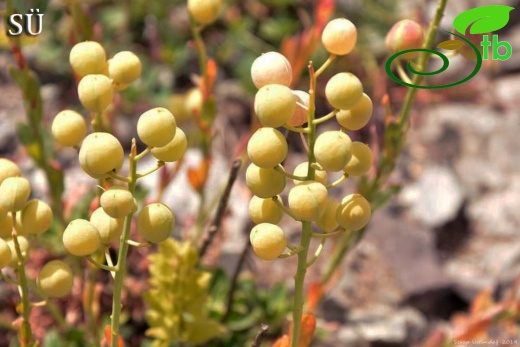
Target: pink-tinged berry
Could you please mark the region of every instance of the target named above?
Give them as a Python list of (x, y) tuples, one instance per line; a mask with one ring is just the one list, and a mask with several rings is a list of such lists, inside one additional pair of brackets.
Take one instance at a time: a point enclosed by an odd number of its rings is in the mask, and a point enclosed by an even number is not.
[[(392, 53), (397, 53), (406, 50), (421, 48), (425, 42), (424, 33), (421, 25), (414, 21), (407, 19), (398, 22), (391, 28), (386, 37), (385, 41), (386, 49)], [(412, 52), (401, 55), (400, 58), (410, 60), (418, 56), (419, 52)]]

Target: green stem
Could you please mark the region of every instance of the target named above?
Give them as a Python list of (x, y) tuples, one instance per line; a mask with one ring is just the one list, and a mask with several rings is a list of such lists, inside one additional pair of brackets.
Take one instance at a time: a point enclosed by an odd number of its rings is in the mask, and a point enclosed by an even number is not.
[(280, 164), (276, 166), (275, 165), (274, 169), (288, 178), (302, 182), (307, 180), (307, 177), (305, 176), (299, 176), (286, 172), (281, 164)]
[[(334, 251), (323, 275), (321, 280), (322, 284), (328, 283), (350, 249), (356, 245), (364, 236), (365, 228), (356, 232), (347, 234), (341, 241), (338, 246)], [(398, 119), (399, 130), (404, 138), (408, 124), (411, 109), (412, 108), (418, 88), (409, 88), (402, 108)], [(430, 24), (425, 44), (422, 48), (431, 48), (436, 37), (438, 28), (448, 0), (439, 0), (434, 18)], [(377, 176), (372, 183), (370, 188), (370, 192), (375, 191), (381, 187), (384, 180), (391, 171), (394, 165), (388, 162), (388, 158), (383, 158), (378, 162)], [(426, 63), (431, 53), (424, 52), (419, 56), (418, 71), (424, 71)], [(422, 82), (423, 76), (419, 75), (415, 75), (412, 82), (413, 84), (418, 85)], [(371, 193), (368, 200), (374, 195)]]
[(306, 267), (309, 268), (315, 263), (321, 254), (323, 250), (327, 239), (325, 238), (323, 238), (320, 243), (317, 249), (311, 259), (308, 260)]
[(309, 132), (309, 127), (305, 128), (296, 127), (286, 124), (282, 126), (291, 131), (300, 133), (304, 134), (308, 134)]
[[(304, 296), (304, 289), (305, 277), (307, 270), (307, 261), (310, 243), (312, 238), (312, 223), (307, 221), (302, 221), (302, 233), (300, 245), (303, 249), (298, 255), (298, 260), (297, 271), (294, 280), (294, 288), (293, 317), (293, 327), (291, 339), (291, 347), (298, 347), (301, 328), (301, 322), (303, 314)], [(309, 142), (308, 161), (308, 171), (307, 180), (314, 180), (315, 176), (315, 169), (313, 165), (316, 161), (314, 153), (314, 146), (316, 139), (316, 125), (314, 124), (315, 114), (315, 105), (316, 75), (311, 63), (309, 64), (310, 80), (308, 119), (309, 128), (308, 138)]]
[[(113, 301), (111, 320), (111, 347), (118, 347), (121, 309), (121, 297), (126, 271), (127, 263), (126, 265), (129, 245), (127, 241), (129, 240), (133, 214), (132, 213), (126, 217), (124, 223), (124, 229), (120, 239), (119, 249), (116, 268), (115, 277)], [(128, 187), (128, 189), (132, 195), (135, 195), (136, 182), (137, 178), (137, 167), (135, 159), (136, 155), (136, 144), (134, 138), (129, 159), (129, 171), (130, 181)]]
[[(439, 0), (434, 18), (430, 24), (426, 41), (422, 48), (431, 49), (435, 40), (440, 22), (443, 16), (446, 5), (448, 0)], [(399, 125), (401, 129), (404, 129), (408, 124), (411, 108), (415, 99), (416, 94), (418, 90), (417, 88), (409, 88), (404, 104), (399, 117)], [(419, 58), (418, 67), (418, 71), (424, 71), (427, 62), (431, 54), (428, 52), (422, 52)], [(420, 85), (424, 77), (424, 75), (416, 74), (413, 79), (413, 85)]]
[(23, 317), (23, 322), (22, 324), (20, 337), (23, 345), (29, 345), (33, 342), (32, 332), (30, 324), (30, 318), (31, 304), (29, 300), (28, 291), (28, 286), (27, 277), (25, 271), (25, 261), (20, 245), (18, 241), (18, 234), (15, 226), (16, 224), (16, 212), (12, 212), (13, 226), (13, 235), (12, 233), (17, 259), (17, 270), (20, 294), (21, 296), (23, 309), (22, 313)]
[(335, 117), (338, 112), (341, 111), (338, 109), (336, 109), (334, 110), (328, 114), (320, 118), (314, 120), (314, 124), (317, 125), (318, 125), (327, 121)]

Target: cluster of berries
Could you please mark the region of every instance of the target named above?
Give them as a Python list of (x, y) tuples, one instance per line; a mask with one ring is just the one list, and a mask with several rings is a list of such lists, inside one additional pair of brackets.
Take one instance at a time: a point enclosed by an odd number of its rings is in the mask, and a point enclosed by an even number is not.
[[(310, 94), (303, 91), (291, 90), (292, 70), (290, 63), (284, 56), (276, 52), (270, 52), (262, 55), (255, 60), (251, 68), (252, 79), (258, 91), (255, 97), (254, 108), (262, 127), (252, 135), (248, 143), (247, 152), (251, 162), (246, 173), (246, 183), (254, 195), (249, 204), (250, 217), (256, 225), (251, 232), (250, 238), (255, 254), (261, 259), (272, 260), (282, 255), (287, 246), (285, 234), (278, 224), (285, 212), (298, 221), (314, 222), (325, 234), (336, 230), (355, 231), (361, 229), (368, 223), (371, 213), (370, 203), (361, 194), (351, 194), (338, 201), (330, 197), (328, 192), (335, 184), (327, 184), (327, 172), (343, 171), (344, 177), (365, 175), (372, 166), (373, 156), (369, 146), (351, 140), (344, 130), (357, 131), (369, 122), (373, 108), (371, 100), (363, 91), (363, 87), (359, 79), (351, 73), (338, 73), (329, 80), (325, 88), (325, 95), (342, 130), (322, 132), (315, 140), (309, 142), (313, 155), (308, 157), (310, 161), (299, 164), (292, 174), (287, 174), (281, 164), (288, 154), (288, 144), (283, 134), (277, 128), (282, 126), (308, 135), (315, 130), (314, 107)], [(331, 56), (344, 55), (352, 51), (357, 39), (357, 29), (348, 19), (335, 19), (327, 24), (322, 34), (322, 43)], [(288, 208), (284, 206), (279, 195), (285, 190), (287, 177), (292, 178), (294, 184), (288, 194)], [(311, 167), (315, 173), (311, 176), (308, 171)], [(307, 128), (301, 127), (306, 123), (310, 123)]]
[[(99, 43), (87, 41), (75, 45), (70, 53), (70, 62), (75, 73), (81, 77), (78, 87), (78, 95), (83, 106), (93, 113), (102, 112), (111, 104), (113, 91), (122, 90), (141, 75), (141, 62), (133, 52), (120, 52), (107, 62), (105, 51)], [(97, 251), (101, 245), (107, 245), (121, 237), (125, 218), (134, 214), (138, 207), (131, 191), (125, 186), (113, 185), (100, 196), (100, 207), (91, 214), (90, 220), (76, 219), (69, 223), (63, 234), (63, 243), (68, 252), (77, 256), (88, 256)], [(80, 114), (71, 110), (66, 110), (59, 113), (55, 118), (52, 125), (52, 133), (57, 142), (64, 146), (72, 146), (79, 149), (79, 162), (83, 171), (95, 179), (102, 180), (110, 177), (121, 180), (117, 174), (124, 164), (125, 153), (119, 140), (113, 135), (107, 132), (95, 131), (85, 137), (87, 130), (86, 122)], [(165, 108), (157, 107), (144, 112), (138, 119), (137, 132), (139, 139), (148, 147), (147, 151), (157, 159), (159, 168), (166, 162), (178, 161), (184, 154), (187, 148), (187, 139), (185, 133), (177, 127), (176, 120), (172, 113)], [(175, 222), (174, 214), (169, 207), (161, 203), (154, 203), (144, 207), (138, 215), (138, 230), (142, 237), (149, 242), (155, 243), (163, 241), (168, 238)], [(129, 183), (131, 178), (122, 178), (123, 183)], [(146, 176), (138, 174), (135, 179)]]
[[(43, 233), (51, 227), (53, 220), (53, 213), (49, 205), (42, 201), (37, 199), (28, 200), (31, 193), (31, 186), (28, 180), (22, 177), (19, 167), (8, 159), (0, 158), (0, 270), (5, 267), (10, 266), (16, 269), (23, 267), (30, 251), (30, 238)], [(40, 271), (36, 280), (37, 286), (46, 297), (53, 298), (65, 296), (71, 291), (73, 283), (73, 275), (70, 267), (64, 262), (60, 260), (53, 260), (44, 265)]]

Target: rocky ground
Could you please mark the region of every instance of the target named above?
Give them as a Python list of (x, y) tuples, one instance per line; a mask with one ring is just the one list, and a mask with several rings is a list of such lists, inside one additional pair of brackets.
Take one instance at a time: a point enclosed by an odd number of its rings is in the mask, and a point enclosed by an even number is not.
[[(387, 208), (374, 216), (365, 239), (351, 252), (340, 270), (341, 276), (322, 304), (319, 324), (324, 346), (375, 347), (416, 345), (437, 327), (444, 326), (455, 313), (467, 310), (477, 293), (490, 288), (499, 298), (520, 274), (520, 162), (517, 157), (520, 150), (520, 112), (518, 108), (520, 97), (520, 25), (513, 23), (500, 37), (513, 45), (513, 57), (507, 62), (488, 61), (477, 76), (465, 84), (449, 90), (420, 92), (413, 115), (409, 139), (395, 176), (403, 189)], [(219, 113), (228, 116), (218, 121), (217, 130), (218, 144), (209, 186), (214, 196), (220, 191), (228, 172), (229, 162), (228, 154), (239, 141), (241, 133), (246, 129), (248, 106), (239, 87), (230, 83), (219, 92)], [(16, 157), (36, 188), (35, 195), (44, 195), (43, 178), (19, 148), (15, 132), (15, 121), (23, 119), (23, 109), (17, 88), (8, 82), (8, 78), (0, 68), (0, 156)], [(226, 233), (222, 240), (221, 257), (224, 267), (232, 269), (248, 236), (242, 231), (247, 223), (247, 201), (249, 194), (242, 177), (233, 190), (230, 217), (226, 222)], [(186, 172), (181, 172), (165, 194), (165, 199), (177, 213), (179, 221), (197, 211), (198, 197), (188, 188)], [(254, 266), (259, 282), (269, 284), (291, 278), (293, 269), (291, 262), (264, 263), (256, 260)], [(80, 182), (86, 187), (94, 183), (79, 171), (71, 153), (63, 153), (63, 162), (69, 163), (67, 185), (69, 189)], [(442, 79), (455, 79), (469, 68), (467, 63), (454, 60), (454, 66)], [(50, 115), (62, 107), (55, 102), (55, 90), (51, 87), (44, 90)], [(186, 158), (187, 166), (200, 160), (199, 152), (190, 151)], [(128, 122), (123, 121), (118, 125), (122, 135), (127, 133)], [(155, 181), (146, 181), (146, 185), (154, 195)], [(310, 274), (310, 279), (318, 277), (320, 263)], [(0, 54), (0, 66), (7, 64), (7, 57)], [(287, 224), (292, 236), (298, 234), (294, 226)], [(300, 157), (287, 165), (295, 165)]]

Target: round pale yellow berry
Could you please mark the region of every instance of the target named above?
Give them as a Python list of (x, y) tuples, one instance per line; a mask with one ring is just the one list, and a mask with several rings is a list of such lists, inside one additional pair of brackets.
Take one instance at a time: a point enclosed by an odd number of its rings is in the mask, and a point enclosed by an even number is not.
[(153, 156), (157, 159), (161, 161), (168, 162), (174, 162), (180, 160), (183, 156), (186, 151), (188, 144), (186, 136), (184, 132), (179, 128), (177, 128), (173, 139), (166, 145), (162, 147), (154, 147), (151, 151)]
[[(11, 238), (7, 240), (6, 241), (11, 253), (11, 257), (10, 264), (12, 266), (18, 266), (18, 252), (17, 254), (15, 243), (13, 238)], [(21, 235), (17, 236), (17, 241), (20, 247), (21, 255), (24, 260), (27, 256), (27, 252), (29, 251), (30, 245), (28, 239), (24, 236), (19, 236)]]
[(52, 123), (51, 131), (55, 140), (62, 145), (73, 147), (77, 145), (82, 141), (86, 134), (87, 128), (84, 118), (77, 112), (70, 110), (64, 110), (57, 114)]
[(361, 229), (368, 224), (371, 214), (371, 207), (369, 202), (360, 194), (352, 194), (343, 198), (337, 210), (336, 218), (339, 225), (349, 231), (356, 231)]
[(272, 168), (281, 163), (286, 158), (288, 151), (288, 144), (283, 134), (274, 128), (266, 127), (257, 130), (251, 137), (247, 146), (247, 152), (249, 157), (254, 164), (262, 168)]
[(292, 79), (292, 69), (289, 61), (281, 54), (275, 51), (271, 52), (265, 53), (255, 59), (251, 67), (251, 74), (252, 80), (255, 86), (260, 89), (264, 86), (271, 84), (275, 84), (289, 86)]
[(122, 187), (115, 186), (107, 190), (101, 195), (100, 200), (100, 204), (104, 211), (110, 216), (117, 219), (125, 217), (137, 210), (137, 204), (135, 199), (133, 196), (126, 188)]
[(92, 41), (85, 41), (77, 44), (70, 50), (69, 61), (75, 73), (81, 77), (93, 74), (103, 74), (106, 66), (106, 54), (104, 48), (99, 43)]
[(359, 79), (351, 73), (342, 72), (335, 75), (327, 82), (325, 89), (325, 94), (328, 101), (334, 108), (341, 109), (349, 109), (357, 104), (361, 99), (363, 95), (363, 87)]
[(204, 101), (202, 91), (198, 88), (193, 88), (187, 92), (185, 99), (185, 103), (184, 108), (188, 115), (192, 117), (197, 117), (201, 115)]
[(21, 172), (19, 168), (15, 163), (10, 160), (4, 158), (0, 158), (0, 185), (6, 178), (11, 177), (19, 177), (21, 176)]
[(255, 195), (261, 198), (269, 198), (278, 195), (284, 190), (286, 183), (286, 179), (284, 174), (270, 168), (261, 168), (251, 163), (246, 170), (246, 183), (254, 195)]
[(338, 223), (336, 218), (337, 210), (339, 206), (339, 202), (335, 199), (329, 198), (324, 212), (316, 221), (317, 226), (324, 232), (326, 233), (330, 232), (334, 230), (338, 227)]
[(166, 108), (175, 116), (176, 121), (181, 122), (187, 121), (190, 117), (190, 111), (189, 113), (186, 106), (187, 102), (187, 94), (176, 94), (171, 96), (168, 100)]
[(4, 180), (0, 186), (0, 208), (4, 210), (13, 212), (21, 210), (25, 205), (29, 197), (31, 192), (31, 188), (30, 184), (28, 180), (22, 177), (9, 177)]
[(325, 212), (328, 196), (328, 190), (323, 184), (313, 181), (306, 181), (294, 187), (289, 191), (288, 200), (289, 208), (297, 218), (306, 221), (315, 221)]
[(92, 214), (90, 218), (90, 223), (98, 230), (100, 238), (102, 244), (108, 244), (118, 239), (122, 233), (124, 222), (124, 218), (117, 219), (110, 216), (106, 213), (102, 207), (98, 207)]
[(137, 55), (132, 52), (128, 51), (123, 51), (114, 55), (114, 57), (108, 61), (108, 68), (109, 76), (116, 84), (120, 84), (127, 85), (135, 81), (141, 76), (142, 66), (141, 62)]
[(36, 282), (37, 286), (46, 297), (53, 298), (60, 298), (66, 296), (71, 292), (73, 285), (73, 274), (69, 265), (60, 260), (54, 260), (45, 264), (39, 273)]
[(52, 210), (49, 205), (42, 201), (37, 199), (33, 199), (28, 202), (22, 210), (20, 214), (20, 220), (24, 231), (29, 234), (39, 234), (44, 232), (48, 230), (52, 224), (53, 220), (53, 214)]
[(286, 249), (287, 243), (285, 235), (282, 229), (276, 225), (268, 223), (261, 223), (252, 228), (250, 235), (250, 241), (254, 252), (260, 259), (267, 260), (273, 260), (279, 257), (284, 251)]
[(175, 119), (172, 113), (165, 108), (159, 107), (147, 111), (140, 116), (137, 125), (137, 133), (142, 142), (151, 147), (162, 147), (167, 145), (174, 138), (177, 128)]
[(175, 217), (171, 209), (163, 203), (154, 203), (144, 207), (138, 217), (138, 231), (143, 238), (152, 243), (158, 243), (167, 239), (175, 225)]
[(101, 244), (101, 240), (99, 232), (89, 221), (82, 219), (77, 219), (70, 222), (63, 233), (63, 243), (66, 250), (73, 255), (78, 256), (87, 256), (92, 254), (98, 250)]
[(12, 257), (11, 251), (9, 246), (5, 240), (1, 239), (0, 240), (0, 270), (5, 267), (9, 265), (10, 265)]
[(360, 176), (365, 175), (369, 171), (372, 166), (373, 162), (373, 155), (371, 150), (369, 146), (363, 143), (359, 142), (352, 142), (352, 156), (348, 163), (343, 169), (344, 172), (350, 175), (355, 176)]
[(262, 87), (256, 94), (254, 104), (255, 112), (262, 125), (274, 128), (280, 127), (289, 121), (293, 115), (296, 109), (296, 99), (291, 90), (287, 87), (283, 85), (273, 84)]
[(13, 221), (11, 213), (9, 211), (4, 217), (0, 218), (0, 238), (6, 240), (12, 237), (13, 223)]
[(197, 22), (204, 25), (208, 24), (216, 20), (222, 7), (222, 0), (188, 0), (188, 10), (192, 18)]
[(124, 151), (118, 139), (111, 134), (102, 132), (97, 132), (90, 134), (84, 139), (79, 152), (79, 160), (81, 168), (89, 175), (94, 178), (99, 179), (107, 177), (110, 172), (116, 172), (121, 169), (124, 159)]
[[(251, 219), (255, 224), (266, 223), (276, 224), (279, 223), (283, 216), (283, 211), (279, 205), (271, 198), (265, 199), (260, 198), (254, 195), (249, 202), (249, 214)], [(277, 197), (281, 202), (281, 197)]]
[(299, 90), (292, 91), (292, 92), (296, 99), (297, 105), (294, 113), (287, 123), (288, 125), (298, 127), (308, 122), (308, 109), (310, 100), (310, 96), (307, 92)]
[(338, 171), (342, 170), (351, 158), (351, 149), (352, 143), (350, 137), (341, 131), (327, 131), (318, 136), (315, 143), (314, 150), (316, 159), (323, 169), (327, 171)]
[(354, 24), (350, 21), (344, 18), (339, 18), (331, 21), (326, 25), (322, 33), (321, 39), (323, 45), (328, 52), (335, 55), (345, 55), (351, 52), (354, 48), (357, 41), (357, 30)]
[(111, 104), (113, 95), (113, 88), (111, 80), (107, 76), (99, 74), (91, 74), (93, 75), (88, 75), (82, 78), (78, 85), (78, 96), (83, 106), (91, 112), (102, 112)]
[[(292, 173), (296, 176), (303, 177), (307, 177), (308, 173), (308, 162), (303, 162), (296, 166), (296, 167)], [(314, 180), (325, 185), (327, 182), (327, 172), (322, 170), (315, 170), (315, 176)], [(304, 181), (298, 180), (292, 180), (295, 185), (301, 184)]]
[(348, 110), (340, 110), (336, 115), (337, 120), (340, 125), (348, 130), (355, 131), (360, 129), (367, 125), (372, 115), (373, 109), (373, 105), (371, 99), (364, 93), (362, 97), (358, 103)]

